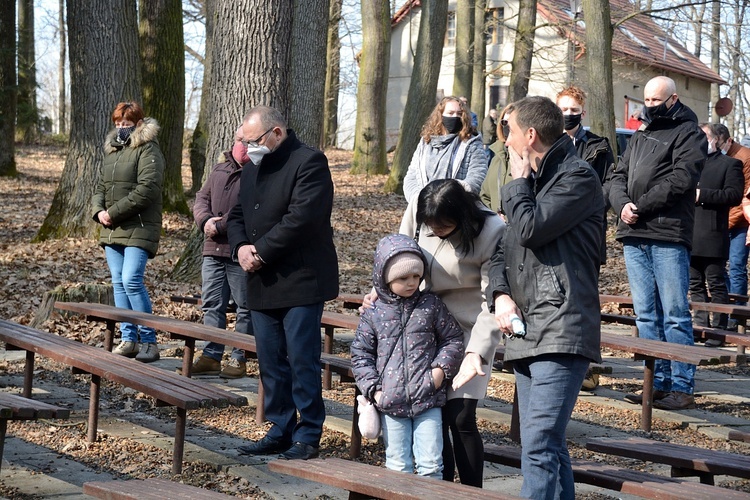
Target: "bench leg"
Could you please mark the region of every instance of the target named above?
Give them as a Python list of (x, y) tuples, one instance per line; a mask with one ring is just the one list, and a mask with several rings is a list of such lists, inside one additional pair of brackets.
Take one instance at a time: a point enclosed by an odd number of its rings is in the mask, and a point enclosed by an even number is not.
[(699, 477), (700, 483), (713, 486), (715, 485), (714, 478), (714, 474), (704, 471), (697, 471), (697, 470), (673, 466), (671, 469), (671, 477), (675, 478), (692, 477)]
[[(325, 334), (324, 339), (324, 343), (323, 352), (327, 354), (332, 354), (334, 332), (334, 328), (327, 325), (324, 329)], [(324, 390), (330, 390), (331, 388), (332, 373), (330, 368), (327, 364), (324, 368), (323, 384), (322, 385)]]
[(354, 459), (359, 457), (361, 453), (362, 436), (358, 426), (358, 421), (359, 417), (357, 396), (361, 394), (360, 389), (355, 385), (355, 393), (352, 423), (350, 451), (350, 458)]
[(2, 459), (4, 452), (4, 447), (7, 428), (7, 419), (3, 418), (4, 419), (0, 419), (0, 467), (1, 465)]
[(182, 468), (182, 463), (184, 451), (185, 432), (186, 428), (187, 410), (183, 408), (176, 408), (177, 413), (176, 418), (175, 436), (173, 452), (173, 459), (172, 474), (181, 474)]
[(104, 347), (107, 351), (111, 352), (113, 348), (116, 325), (116, 322), (113, 320), (105, 320), (105, 338)]
[(521, 443), (520, 428), (520, 423), (518, 397), (517, 387), (514, 382), (514, 390), (510, 430), (509, 437), (513, 442), (517, 443)]
[(90, 393), (89, 414), (87, 441), (92, 443), (96, 441), (99, 411), (99, 404), (101, 381), (101, 377), (97, 375), (91, 374)]
[(24, 372), (24, 376), (23, 397), (30, 399), (32, 397), (33, 375), (34, 369), (35, 353), (32, 351), (26, 351), (25, 363)]
[(258, 389), (256, 405), (256, 419), (255, 417), (256, 424), (261, 425), (265, 422), (264, 399), (264, 390), (262, 380), (259, 376), (258, 385)]
[(650, 432), (651, 430), (652, 418), (653, 391), (655, 360), (654, 358), (648, 358), (644, 360), (644, 376), (642, 394), (642, 406), (641, 427), (643, 431)]
[(187, 377), (191, 377), (191, 373), (193, 360), (195, 351), (195, 339), (189, 338), (185, 340), (185, 344), (183, 353), (182, 366), (182, 374)]

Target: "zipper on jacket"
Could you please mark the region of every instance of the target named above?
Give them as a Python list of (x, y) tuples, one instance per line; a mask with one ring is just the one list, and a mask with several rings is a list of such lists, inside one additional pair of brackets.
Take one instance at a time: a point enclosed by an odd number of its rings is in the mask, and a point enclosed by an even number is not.
[(145, 227), (142, 220), (141, 214), (139, 212), (138, 216), (140, 224), (142, 228)]
[(405, 386), (405, 396), (408, 407), (408, 413), (411, 418), (413, 415), (413, 410), (408, 386), (410, 378), (409, 374), (408, 365), (406, 330), (406, 323), (404, 320), (405, 310), (403, 300), (399, 305), (399, 314), (401, 325), (401, 337), (403, 360), (404, 360), (403, 367)]

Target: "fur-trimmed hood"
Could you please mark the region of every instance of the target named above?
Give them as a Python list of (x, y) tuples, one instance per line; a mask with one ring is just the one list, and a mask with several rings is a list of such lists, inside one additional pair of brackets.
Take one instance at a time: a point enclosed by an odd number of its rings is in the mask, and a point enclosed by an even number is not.
[(104, 145), (104, 153), (108, 154), (123, 147), (131, 147), (135, 148), (152, 141), (156, 142), (160, 128), (155, 118), (145, 117), (132, 133), (129, 140), (124, 144), (120, 144), (116, 139), (117, 133), (117, 129), (110, 131), (107, 136)]

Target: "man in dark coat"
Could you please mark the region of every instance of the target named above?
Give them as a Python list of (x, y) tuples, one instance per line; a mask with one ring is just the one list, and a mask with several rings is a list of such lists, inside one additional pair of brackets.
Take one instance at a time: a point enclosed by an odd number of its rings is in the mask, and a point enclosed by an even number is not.
[[(563, 115), (555, 103), (544, 97), (525, 97), (508, 108), (510, 133), (505, 144), (509, 149), (512, 180), (500, 189), (508, 226), (491, 262), (486, 296), (501, 331), (514, 337), (507, 339), (505, 359), (514, 363), (521, 427), (523, 484), (520, 495), (529, 498), (574, 498), (574, 480), (565, 438), (565, 431), (589, 363), (600, 361), (600, 318), (598, 284), (601, 231), (605, 207), (600, 180), (590, 165), (578, 156), (571, 138), (563, 132)], [(512, 325), (517, 316), (525, 322), (525, 333), (518, 335)]]
[[(643, 338), (693, 346), (692, 320), (688, 302), (690, 252), (693, 239), (696, 186), (706, 159), (707, 139), (699, 127), (695, 113), (679, 101), (674, 81), (662, 75), (650, 80), (644, 88), (644, 106), (642, 118), (646, 126), (633, 134), (621, 160), (611, 175), (609, 200), (614, 211), (620, 218), (616, 238), (622, 243), (639, 334)], [(694, 407), (694, 383), (695, 365), (675, 361), (657, 360), (655, 364), (654, 387), (654, 408), (678, 410)], [(625, 397), (631, 403), (642, 404), (642, 394), (630, 394)]]
[[(696, 202), (692, 252), (690, 262), (690, 296), (692, 301), (709, 302), (706, 283), (711, 297), (710, 302), (728, 304), (727, 286), (724, 273), (729, 251), (729, 237), (728, 216), (730, 208), (739, 204), (742, 198), (744, 179), (741, 161), (724, 155), (717, 146), (719, 139), (715, 126), (704, 122), (701, 126), (708, 140), (708, 156), (696, 192)], [(715, 313), (710, 324), (708, 311), (695, 311), (694, 316), (694, 324), (702, 326), (711, 326), (722, 329), (727, 328), (727, 315)], [(705, 346), (716, 347), (722, 344), (720, 340), (708, 339)]]
[(229, 241), (233, 256), (247, 273), (248, 304), (256, 340), (261, 379), (265, 390), (265, 417), (273, 424), (263, 439), (238, 448), (241, 454), (282, 453), (281, 458), (306, 459), (317, 456), (325, 413), (322, 395), (320, 356), (321, 351), (320, 328), (323, 303), (338, 295), (338, 265), (331, 224), (333, 185), (327, 159), (323, 153), (300, 142), (278, 111), (269, 107), (259, 106), (250, 110), (243, 120), (242, 133), (251, 163), (243, 167), (238, 204), (231, 210), (228, 222)]

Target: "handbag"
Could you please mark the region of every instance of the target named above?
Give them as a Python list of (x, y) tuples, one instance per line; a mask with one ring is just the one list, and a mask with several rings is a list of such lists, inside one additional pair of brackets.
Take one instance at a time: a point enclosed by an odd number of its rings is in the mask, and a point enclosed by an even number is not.
[(368, 439), (375, 439), (379, 436), (381, 428), (380, 414), (375, 405), (365, 398), (365, 396), (360, 394), (357, 397), (358, 406), (357, 411), (359, 416), (358, 421), (358, 425), (361, 435)]

